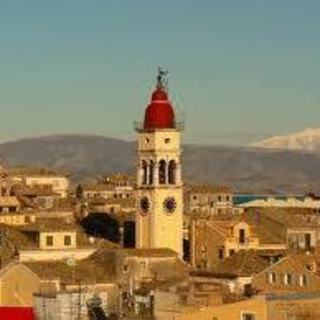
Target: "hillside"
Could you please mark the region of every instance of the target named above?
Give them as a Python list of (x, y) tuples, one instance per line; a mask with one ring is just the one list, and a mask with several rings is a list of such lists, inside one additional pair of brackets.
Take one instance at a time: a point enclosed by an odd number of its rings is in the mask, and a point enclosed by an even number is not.
[[(186, 181), (207, 182), (217, 184), (226, 184), (234, 186), (236, 190), (243, 192), (251, 191), (262, 192), (272, 191), (295, 192), (320, 192), (320, 154), (300, 151), (278, 151), (250, 148), (185, 145), (184, 150), (184, 176)], [(75, 135), (60, 135), (35, 138), (28, 138), (0, 144), (0, 156), (9, 166), (25, 166), (50, 167), (69, 172), (75, 182), (86, 180), (107, 172), (118, 171), (133, 172), (135, 160), (134, 152), (135, 146), (133, 142), (129, 142), (97, 136)]]

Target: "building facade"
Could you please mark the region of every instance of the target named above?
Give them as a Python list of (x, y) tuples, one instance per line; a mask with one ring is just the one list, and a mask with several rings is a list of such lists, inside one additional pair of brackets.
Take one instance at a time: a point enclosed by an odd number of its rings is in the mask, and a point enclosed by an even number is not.
[(196, 215), (205, 214), (210, 215), (233, 214), (233, 193), (231, 188), (222, 186), (202, 185), (191, 185), (186, 188), (185, 192), (186, 212), (191, 215)]
[(238, 217), (235, 217), (231, 219), (199, 219), (193, 220), (190, 224), (190, 251), (191, 257), (190, 261), (192, 266), (198, 269), (210, 270), (218, 263), (222, 260), (242, 250), (249, 251), (247, 250), (270, 251), (279, 251), (286, 250), (285, 238), (281, 243), (277, 238), (267, 237), (264, 229), (262, 234), (257, 226), (252, 225)]
[(62, 198), (66, 198), (68, 195), (70, 184), (68, 177), (62, 174), (57, 173), (49, 170), (43, 169), (37, 169), (17, 168), (9, 171), (9, 178), (12, 184), (21, 184), (28, 187), (46, 188), (50, 190), (58, 195)]

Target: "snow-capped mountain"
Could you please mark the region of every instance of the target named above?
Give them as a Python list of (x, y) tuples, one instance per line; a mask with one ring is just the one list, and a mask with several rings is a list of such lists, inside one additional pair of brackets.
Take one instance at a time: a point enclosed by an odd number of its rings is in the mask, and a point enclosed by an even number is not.
[(309, 128), (303, 131), (287, 135), (276, 136), (251, 144), (250, 146), (254, 147), (274, 149), (280, 149), (299, 150), (316, 151), (320, 151), (320, 128)]

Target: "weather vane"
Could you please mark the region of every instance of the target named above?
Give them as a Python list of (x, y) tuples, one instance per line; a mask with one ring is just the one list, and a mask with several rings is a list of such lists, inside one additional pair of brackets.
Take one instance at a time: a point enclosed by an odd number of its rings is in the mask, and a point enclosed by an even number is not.
[(162, 67), (158, 67), (157, 85), (158, 90), (159, 89), (163, 89), (167, 90), (168, 88), (168, 79), (167, 74), (168, 76), (169, 72), (168, 70), (164, 70)]

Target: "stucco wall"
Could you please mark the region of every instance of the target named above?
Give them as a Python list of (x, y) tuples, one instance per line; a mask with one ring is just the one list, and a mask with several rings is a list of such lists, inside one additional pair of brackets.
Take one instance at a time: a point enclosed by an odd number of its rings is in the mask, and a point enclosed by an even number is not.
[[(40, 249), (61, 249), (76, 248), (76, 232), (72, 232), (62, 231), (60, 232), (41, 232), (40, 234), (39, 245)], [(51, 246), (47, 245), (47, 244), (46, 240), (48, 236), (52, 236), (53, 241), (53, 245)], [(64, 242), (65, 236), (69, 236), (71, 239), (71, 244), (69, 245), (65, 245)]]
[(32, 306), (33, 298), (33, 293), (38, 292), (40, 285), (40, 279), (33, 273), (27, 268), (21, 265), (9, 265), (6, 270), (3, 270), (0, 279), (0, 305), (7, 306)]

